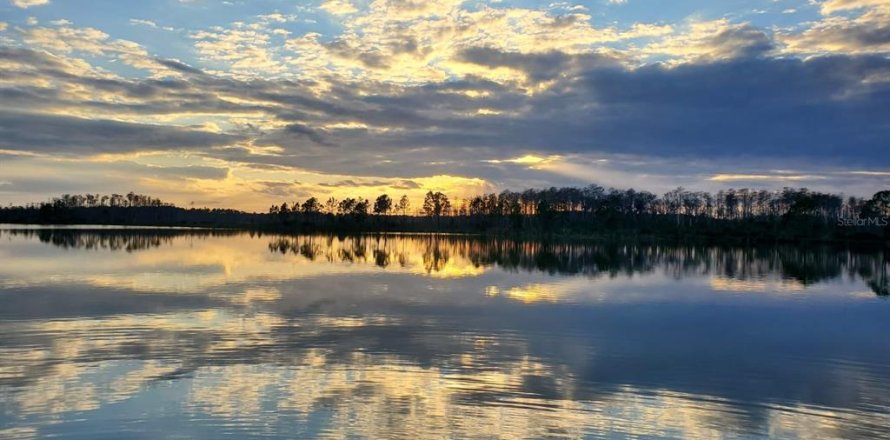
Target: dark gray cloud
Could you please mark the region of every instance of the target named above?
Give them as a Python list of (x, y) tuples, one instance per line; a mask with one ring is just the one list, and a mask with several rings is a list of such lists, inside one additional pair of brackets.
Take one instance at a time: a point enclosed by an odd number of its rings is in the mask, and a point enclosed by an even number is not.
[(420, 187), (419, 184), (411, 180), (401, 180), (397, 182), (379, 180), (365, 181), (358, 181), (351, 179), (344, 180), (332, 183), (320, 183), (319, 186), (336, 188), (341, 187), (371, 187), (388, 186), (399, 189), (415, 189)]
[(670, 69), (660, 66), (645, 67), (634, 71), (592, 70), (578, 78), (574, 84), (583, 92), (541, 97), (535, 106), (543, 109), (578, 108), (577, 99), (585, 97), (597, 103), (597, 109), (577, 119), (563, 111), (555, 124), (539, 125), (546, 129), (535, 136), (541, 146), (549, 142), (544, 136), (561, 136), (563, 148), (587, 148), (662, 156), (678, 154), (711, 157), (750, 155), (762, 156), (766, 160), (793, 157), (809, 157), (815, 160), (890, 164), (883, 140), (890, 136), (890, 126), (883, 122), (890, 113), (890, 83), (863, 84), (865, 78), (890, 73), (890, 60), (883, 57), (826, 57), (804, 61), (796, 59), (744, 59), (705, 65), (685, 65)]
[(832, 52), (843, 53), (882, 53), (886, 55), (890, 42), (890, 15), (873, 14), (865, 16), (855, 20), (835, 18), (831, 20), (816, 23), (811, 27), (800, 33), (793, 33), (784, 35), (784, 41), (796, 50), (806, 53)]
[(199, 149), (230, 144), (239, 140), (236, 136), (164, 126), (129, 123), (107, 120), (77, 118), (73, 117), (2, 111), (0, 117), (0, 149), (76, 154), (85, 153), (110, 153), (149, 150)]
[(351, 45), (346, 41), (342, 39), (336, 39), (323, 45), (331, 55), (342, 58), (356, 60), (362, 63), (365, 67), (372, 68), (384, 68), (388, 66), (388, 57), (382, 53), (366, 51)]
[(530, 54), (515, 52), (506, 52), (498, 49), (487, 47), (475, 47), (462, 50), (458, 55), (459, 60), (491, 68), (504, 67), (521, 71), (528, 75), (531, 79), (537, 82), (551, 79), (561, 75), (572, 74), (575, 69), (582, 66), (587, 68), (607, 66), (617, 66), (619, 61), (614, 58), (600, 55), (588, 55), (576, 56), (557, 51)]
[(142, 175), (147, 175), (156, 177), (171, 178), (200, 179), (220, 180), (228, 177), (229, 169), (225, 168), (202, 166), (166, 167), (148, 167), (140, 165), (136, 165), (138, 172)]
[(331, 145), (323, 139), (322, 133), (317, 130), (312, 129), (302, 124), (296, 123), (287, 126), (282, 132), (291, 135), (304, 136), (314, 142), (321, 145)]
[(537, 81), (548, 79), (565, 72), (573, 57), (562, 52), (554, 51), (541, 54), (529, 54), (505, 52), (494, 48), (479, 47), (462, 50), (458, 57), (463, 61), (492, 68), (505, 67), (523, 71)]
[(882, 46), (890, 44), (890, 22), (872, 26), (853, 26), (842, 34), (846, 37), (843, 39), (852, 44), (862, 47), (871, 47)]
[(287, 198), (306, 198), (315, 195), (305, 188), (303, 183), (297, 182), (257, 181), (259, 182), (253, 182), (253, 187), (255, 191), (276, 197)]
[(202, 75), (205, 73), (201, 70), (176, 60), (164, 59), (160, 58), (156, 58), (155, 61), (164, 66), (177, 71), (184, 73)]
[[(559, 82), (548, 91), (529, 97), (511, 96), (517, 103), (499, 108), (507, 112), (525, 108), (519, 115), (508, 114), (485, 117), (442, 115), (425, 129), (338, 140), (338, 145), (362, 144), (376, 152), (412, 149), (422, 146), (445, 149), (465, 148), (482, 149), (496, 157), (508, 157), (523, 149), (561, 153), (624, 153), (657, 157), (677, 157), (720, 158), (750, 156), (779, 169), (788, 166), (785, 159), (850, 166), (887, 166), (890, 162), (884, 139), (890, 138), (890, 128), (885, 121), (890, 112), (890, 83), (865, 80), (890, 75), (890, 60), (879, 56), (833, 56), (803, 60), (795, 59), (747, 58), (704, 64), (691, 64), (674, 67), (655, 65), (632, 70), (620, 68), (593, 68)], [(499, 109), (497, 99), (480, 101), (477, 105)], [(422, 95), (410, 99), (423, 102)]]
[(774, 48), (774, 43), (771, 36), (764, 31), (748, 24), (732, 26), (725, 29), (707, 39), (706, 44), (715, 48), (718, 56), (732, 58), (743, 58), (754, 57), (762, 55)]

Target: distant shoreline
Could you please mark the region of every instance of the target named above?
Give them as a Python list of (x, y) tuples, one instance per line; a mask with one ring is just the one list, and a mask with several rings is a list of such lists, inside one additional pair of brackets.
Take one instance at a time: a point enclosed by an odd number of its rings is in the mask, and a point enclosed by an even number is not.
[[(44, 227), (103, 228), (194, 228), (312, 234), (405, 233), (464, 234), (525, 239), (661, 241), (711, 243), (863, 243), (871, 245), (890, 245), (890, 191), (880, 191), (869, 200), (790, 188), (777, 192), (732, 189), (715, 194), (690, 192), (679, 188), (660, 197), (644, 191), (608, 189), (593, 185), (583, 188), (554, 188), (482, 195), (453, 204), (442, 192), (428, 192), (421, 210), (410, 211), (410, 200), (403, 196), (397, 203), (385, 193), (372, 202), (363, 198), (329, 199), (323, 203), (313, 196), (305, 201), (272, 205), (267, 213), (252, 213), (231, 209), (181, 208), (149, 196), (134, 194), (104, 196), (99, 194), (65, 195), (47, 202), (22, 206), (0, 207), (0, 224), (40, 225)], [(424, 215), (407, 215), (411, 211)]]

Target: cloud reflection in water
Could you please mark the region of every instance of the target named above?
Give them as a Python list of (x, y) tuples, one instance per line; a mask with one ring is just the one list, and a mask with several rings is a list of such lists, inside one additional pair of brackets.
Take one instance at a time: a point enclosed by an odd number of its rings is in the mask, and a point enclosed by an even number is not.
[(890, 421), (890, 356), (885, 345), (887, 301), (860, 294), (886, 277), (887, 262), (882, 254), (795, 248), (739, 249), (623, 245), (575, 245), (427, 236), (297, 237), (175, 231), (152, 237), (115, 230), (73, 232), (55, 231), (37, 233), (4, 231), (0, 237), (0, 295), (5, 303), (0, 327), (0, 384), (3, 436), (22, 438), (55, 434), (87, 438), (99, 433), (135, 429), (159, 436), (172, 431), (205, 438), (231, 433), (244, 437), (295, 436), (394, 438), (483, 438), (639, 436), (713, 438), (721, 437), (880, 438)]

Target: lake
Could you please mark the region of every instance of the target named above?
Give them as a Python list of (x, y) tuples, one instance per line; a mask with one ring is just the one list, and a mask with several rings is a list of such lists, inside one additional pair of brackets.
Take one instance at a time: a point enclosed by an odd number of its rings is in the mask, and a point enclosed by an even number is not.
[(362, 438), (864, 438), (890, 438), (890, 263), (886, 252), (809, 247), (749, 248), (484, 240), (458, 235), (305, 236), (171, 229), (38, 229), (5, 227), (0, 236), (0, 438)]

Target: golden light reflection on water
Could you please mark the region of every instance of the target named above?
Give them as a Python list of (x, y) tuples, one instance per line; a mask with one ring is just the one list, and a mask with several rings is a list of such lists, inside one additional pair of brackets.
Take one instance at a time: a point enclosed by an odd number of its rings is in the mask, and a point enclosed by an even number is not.
[[(815, 253), (805, 258), (807, 266), (797, 267), (801, 257), (797, 252), (748, 250), (744, 251), (713, 248), (678, 248), (651, 246), (616, 246), (482, 240), (458, 236), (393, 235), (385, 236), (293, 236), (171, 231), (156, 236), (115, 230), (71, 232), (57, 231), (0, 231), (0, 235), (24, 250), (39, 246), (35, 239), (66, 248), (65, 252), (21, 252), (0, 248), (5, 263), (0, 269), (0, 286), (10, 287), (30, 285), (76, 283), (141, 292), (207, 293), (223, 286), (259, 282), (376, 274), (411, 275), (446, 280), (483, 277), (494, 269), (586, 276), (588, 285), (543, 279), (512, 285), (490, 285), (481, 287), (478, 294), (521, 301), (602, 301), (605, 292), (589, 287), (602, 278), (667, 276), (708, 278), (710, 290), (778, 294), (802, 292), (815, 282), (843, 276), (848, 272), (869, 273), (881, 287), (888, 284), (887, 263), (856, 259), (841, 261)], [(247, 286), (244, 291), (246, 297), (255, 297), (265, 287)]]
[(526, 286), (513, 287), (508, 290), (502, 292), (497, 286), (490, 286), (486, 288), (486, 295), (493, 297), (501, 296), (524, 303), (549, 302), (558, 302), (562, 296), (557, 292), (555, 287), (539, 284), (531, 284)]
[[(770, 293), (778, 305), (786, 292), (808, 299), (819, 297), (853, 299), (819, 283), (836, 277), (880, 279), (880, 265), (848, 257), (838, 270), (832, 257), (807, 258), (813, 265), (786, 277), (784, 254), (748, 255), (740, 252), (636, 247), (603, 248), (429, 236), (352, 237), (177, 234), (150, 238), (43, 237), (52, 247), (24, 234), (0, 239), (0, 293), (19, 313), (0, 320), (0, 438), (43, 437), (95, 419), (114, 423), (123, 403), (139, 409), (124, 416), (147, 422), (162, 415), (185, 424), (201, 424), (213, 438), (222, 434), (340, 438), (583, 438), (607, 436), (689, 438), (763, 437), (824, 438), (886, 437), (879, 427), (890, 426), (890, 375), (879, 352), (864, 346), (863, 363), (817, 356), (790, 376), (792, 391), (759, 398), (744, 392), (788, 360), (770, 351), (780, 334), (746, 343), (746, 353), (719, 352), (695, 372), (696, 361), (681, 362), (664, 349), (658, 333), (676, 327), (694, 348), (719, 346), (729, 324), (701, 328), (696, 334), (717, 335), (713, 346), (682, 333), (694, 321), (668, 317), (669, 327), (656, 315), (667, 302), (728, 301), (721, 291)], [(62, 299), (73, 290), (105, 294), (91, 309), (57, 310), (45, 298)], [(859, 303), (868, 300), (860, 283), (848, 287)], [(766, 372), (757, 369), (719, 372), (748, 364), (765, 363)], [(567, 305), (556, 317), (535, 310)], [(653, 329), (622, 337), (642, 323)], [(635, 344), (648, 337), (654, 342), (639, 351)], [(592, 316), (598, 306), (619, 307)], [(26, 299), (40, 297), (35, 311)], [(625, 302), (641, 303), (629, 309), (619, 308)], [(145, 302), (162, 297), (175, 302)]]
[(806, 291), (805, 286), (800, 284), (779, 279), (773, 280), (738, 280), (720, 276), (710, 279), (710, 287), (716, 291), (743, 292), (782, 293), (798, 293)]
[(393, 273), (413, 274), (445, 279), (478, 276), (488, 269), (469, 260), (465, 248), (456, 246), (445, 240), (432, 242), (423, 239), (393, 238), (383, 240), (350, 237), (343, 239), (320, 236), (303, 238), (299, 244), (290, 243), (284, 238), (260, 239), (243, 234), (221, 237), (183, 236), (165, 241), (153, 242), (141, 250), (131, 252), (124, 258), (117, 254), (91, 252), (88, 257), (97, 263), (84, 268), (82, 253), (55, 255), (49, 259), (42, 255), (10, 258), (9, 263), (0, 271), (12, 275), (0, 282), (21, 284), (46, 282), (48, 273), (52, 280), (60, 282), (85, 282), (96, 286), (125, 288), (137, 291), (184, 292), (203, 291), (217, 286), (259, 279), (270, 280), (294, 279), (341, 274), (373, 273), (383, 269)]

